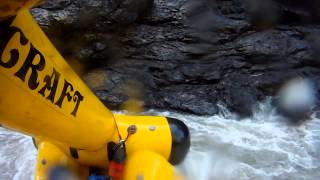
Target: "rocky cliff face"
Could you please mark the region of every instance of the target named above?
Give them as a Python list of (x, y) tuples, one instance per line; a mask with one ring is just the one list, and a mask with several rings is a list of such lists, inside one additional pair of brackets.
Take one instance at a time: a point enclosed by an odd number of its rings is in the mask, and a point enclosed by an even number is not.
[[(77, 59), (87, 67), (83, 77), (102, 101), (109, 107), (118, 108), (131, 98), (141, 99), (144, 103), (145, 107), (180, 111), (202, 115), (211, 115), (218, 112), (217, 103), (224, 103), (232, 110), (244, 116), (250, 115), (252, 106), (258, 101), (266, 97), (275, 95), (282, 83), (294, 77), (308, 77), (319, 83), (320, 77), (320, 24), (319, 2), (315, 0), (301, 1), (297, 0), (158, 0), (52, 0), (47, 3), (32, 10), (33, 15), (41, 25), (63, 55), (69, 59)], [(319, 90), (320, 84), (316, 83)]]

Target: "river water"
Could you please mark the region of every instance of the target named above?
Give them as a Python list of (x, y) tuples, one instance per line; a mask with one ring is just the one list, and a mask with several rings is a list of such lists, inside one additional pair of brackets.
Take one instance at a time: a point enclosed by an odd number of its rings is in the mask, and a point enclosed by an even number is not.
[[(255, 113), (252, 118), (239, 121), (230, 113), (222, 107), (220, 109), (220, 114), (216, 116), (206, 117), (193, 116), (167, 112), (162, 112), (151, 110), (144, 114), (161, 115), (175, 117), (184, 121), (190, 127), (192, 144), (191, 150), (183, 164), (178, 166), (177, 170), (184, 174), (188, 180), (236, 180), (240, 179), (249, 180), (267, 180), (271, 179), (284, 180), (315, 180), (320, 179), (320, 120), (314, 117), (309, 121), (297, 127), (290, 125), (277, 116), (268, 102), (265, 102), (256, 107)], [(36, 157), (36, 151), (32, 143), (31, 138), (11, 131), (0, 128), (0, 180), (14, 179), (15, 180), (27, 180), (32, 179)]]

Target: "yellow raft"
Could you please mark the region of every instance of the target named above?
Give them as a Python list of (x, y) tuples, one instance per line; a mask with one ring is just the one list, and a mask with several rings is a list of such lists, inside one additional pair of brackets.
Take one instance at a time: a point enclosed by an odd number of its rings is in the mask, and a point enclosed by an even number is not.
[[(41, 30), (28, 11), (38, 0), (0, 0), (0, 123), (6, 127), (33, 136), (38, 149), (38, 155), (35, 176), (37, 180), (49, 179), (55, 170), (62, 167), (79, 179), (88, 179), (94, 173), (113, 176), (113, 179), (136, 180), (169, 180), (182, 178), (175, 171), (173, 165), (181, 162), (189, 150), (190, 142), (189, 131), (184, 123), (172, 118), (149, 116), (136, 116), (116, 115), (111, 113), (88, 88), (70, 67)], [(117, 152), (121, 149), (122, 155)]]

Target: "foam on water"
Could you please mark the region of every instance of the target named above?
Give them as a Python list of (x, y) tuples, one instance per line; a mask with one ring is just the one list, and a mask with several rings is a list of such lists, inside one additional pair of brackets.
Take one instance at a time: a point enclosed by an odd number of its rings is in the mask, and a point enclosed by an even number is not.
[[(259, 104), (253, 118), (240, 121), (235, 120), (234, 116), (225, 109), (221, 108), (220, 115), (208, 117), (191, 116), (168, 112), (161, 112), (152, 110), (145, 113), (146, 114), (160, 115), (174, 117), (182, 120), (189, 126), (191, 133), (191, 150), (183, 164), (176, 168), (190, 180), (211, 180), (215, 179), (224, 180), (253, 179), (252, 180), (260, 179), (265, 180), (273, 179), (308, 180), (319, 179), (320, 175), (320, 120), (315, 117), (311, 120), (298, 127), (289, 125), (275, 114), (269, 102)], [(30, 137), (25, 136), (0, 128), (0, 179), (32, 179), (36, 156), (36, 151), (33, 146)]]
[(1, 128), (0, 129), (0, 180), (29, 180), (33, 179), (34, 169), (36, 158), (36, 154), (37, 152), (34, 146), (30, 137)]

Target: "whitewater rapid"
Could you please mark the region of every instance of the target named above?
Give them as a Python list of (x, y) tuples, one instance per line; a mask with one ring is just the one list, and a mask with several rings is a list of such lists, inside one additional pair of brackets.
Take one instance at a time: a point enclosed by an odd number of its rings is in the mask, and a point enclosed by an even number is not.
[[(151, 110), (144, 114), (160, 115), (178, 118), (182, 120), (189, 126), (191, 133), (191, 150), (186, 159), (182, 165), (177, 166), (177, 170), (181, 172), (189, 180), (267, 180), (271, 179), (284, 180), (315, 180), (320, 179), (320, 119), (314, 117), (310, 120), (298, 127), (290, 125), (277, 116), (268, 102), (265, 102), (256, 107), (255, 113), (252, 118), (239, 121), (232, 114), (222, 107), (220, 109), (220, 114), (216, 116), (206, 117), (193, 116), (167, 112), (162, 112)], [(35, 168), (36, 152), (30, 137), (0, 128), (0, 180), (31, 180)]]

